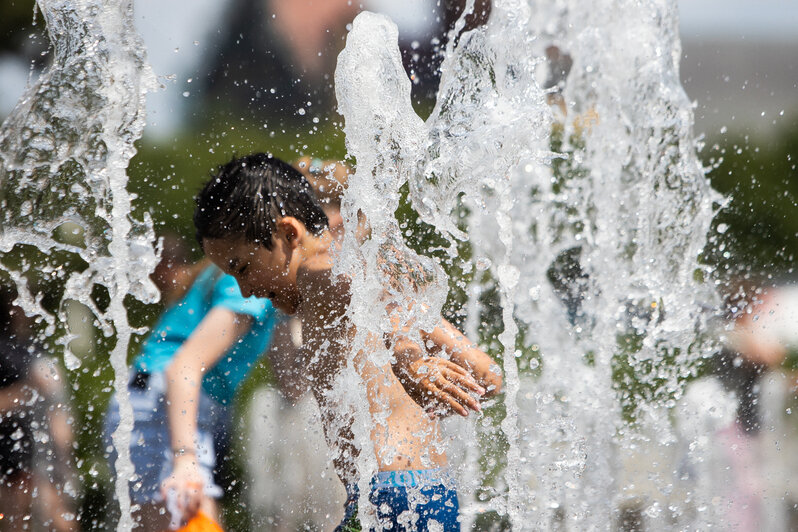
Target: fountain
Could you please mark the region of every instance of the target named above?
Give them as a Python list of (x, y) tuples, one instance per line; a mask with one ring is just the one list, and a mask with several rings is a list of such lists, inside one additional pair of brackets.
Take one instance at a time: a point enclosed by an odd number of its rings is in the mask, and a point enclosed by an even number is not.
[[(692, 110), (678, 79), (679, 50), (675, 6), (667, 1), (606, 3), (494, 1), (488, 25), (464, 34), (446, 52), (436, 107), (425, 122), (413, 112), (409, 84), (399, 59), (395, 27), (386, 18), (364, 13), (356, 19), (338, 63), (336, 88), (350, 155), (358, 162), (342, 209), (350, 235), (357, 226), (359, 209), (370, 222), (373, 237), (362, 246), (351, 237), (344, 246), (342, 271), (354, 272), (353, 289), (369, 316), (353, 311), (350, 317), (363, 331), (383, 332), (372, 311), (379, 307), (380, 249), (396, 249), (402, 233), (394, 217), (403, 184), (419, 216), (448, 240), (441, 262), (466, 274), (457, 281), (469, 292), (469, 333), (497, 343), (507, 381), (499, 425), (463, 427), (460, 440), (485, 439), (482, 431), (502, 441), (498, 480), (487, 486), (483, 477), (498, 478), (490, 468), (463, 467), (460, 492), (477, 494), (464, 511), (468, 524), (486, 511), (501, 514), (514, 529), (605, 529), (629, 503), (645, 508), (647, 527), (655, 530), (690, 525), (704, 530), (722, 522), (720, 505), (691, 499), (689, 481), (680, 486), (677, 469), (652, 471), (655, 495), (632, 488), (627, 453), (657, 450), (661, 461), (680, 440), (667, 416), (702, 358), (710, 353), (703, 306), (714, 304), (714, 291), (704, 282), (709, 272), (698, 261), (719, 196), (710, 187), (699, 162), (692, 132)], [(430, 281), (403, 297), (423, 300), (427, 312), (407, 318), (420, 322), (445, 304), (439, 271), (422, 263)], [(544, 91), (546, 49), (555, 46), (573, 60), (560, 96), (555, 86)], [(499, 304), (487, 309), (479, 295), (493, 289)], [(492, 309), (497, 322), (492, 330), (483, 319)], [(415, 252), (402, 248), (403, 261), (417, 259)], [(374, 461), (363, 457), (360, 469), (368, 472)], [(677, 493), (686, 500), (673, 502), (666, 493)]]
[[(487, 520), (517, 530), (604, 530), (612, 528), (626, 508), (641, 514), (647, 530), (722, 528), (723, 512), (711, 490), (680, 470), (680, 447), (696, 436), (675, 429), (670, 414), (682, 398), (684, 384), (711, 349), (704, 307), (716, 303), (707, 268), (698, 262), (719, 197), (707, 184), (692, 133), (692, 108), (678, 80), (679, 45), (675, 2), (667, 0), (550, 1), (494, 0), (488, 24), (449, 40), (436, 107), (425, 121), (411, 107), (409, 80), (400, 60), (395, 26), (385, 17), (363, 12), (354, 22), (336, 71), (336, 88), (350, 155), (358, 164), (342, 205), (347, 231), (338, 266), (353, 276), (352, 322), (358, 327), (357, 346), (384, 330), (388, 317), (374, 315), (389, 276), (411, 280), (393, 291), (394, 297), (418, 303), (402, 318), (427, 327), (439, 315), (452, 288), (467, 298), (461, 317), (467, 333), (495, 353), (505, 375), (505, 392), (478, 421), (449, 420), (450, 454), (460, 480), (464, 530)], [(104, 334), (116, 340), (112, 355), (116, 390), (125, 389), (127, 347), (131, 334), (124, 298), (152, 301), (156, 293), (147, 278), (156, 261), (150, 222), (131, 218), (125, 171), (143, 127), (143, 97), (154, 85), (132, 25), (131, 1), (38, 0), (56, 51), (53, 65), (26, 94), (0, 131), (1, 264), (19, 286), (25, 311), (42, 316), (52, 336), (65, 318), (65, 305), (50, 313), (29, 286), (31, 267), (62, 281), (62, 300), (87, 304)], [(133, 473), (126, 452), (131, 422), (129, 404), (121, 403), (122, 423), (113, 440), (119, 452), (116, 492), (121, 508), (120, 530), (131, 529), (127, 484)], [(405, 243), (407, 228), (394, 215), (406, 195), (422, 222), (433, 228), (443, 245), (419, 254)], [(352, 429), (362, 449), (357, 461), (364, 495), (376, 461), (369, 445), (371, 421), (361, 408)], [(366, 401), (354, 375), (347, 375), (339, 396), (356, 407)], [(354, 238), (360, 212), (368, 221), (372, 235), (363, 243)], [(81, 361), (69, 353), (69, 333), (63, 339), (67, 367), (76, 371)], [(569, 69), (545, 60), (547, 50), (568, 57)], [(364, 524), (374, 523), (365, 495), (360, 496)], [(470, 0), (452, 36), (457, 35), (474, 3)], [(375, 363), (387, 362), (390, 352), (371, 353)], [(96, 290), (107, 292), (108, 305), (97, 304)], [(62, 268), (65, 256), (80, 267)]]

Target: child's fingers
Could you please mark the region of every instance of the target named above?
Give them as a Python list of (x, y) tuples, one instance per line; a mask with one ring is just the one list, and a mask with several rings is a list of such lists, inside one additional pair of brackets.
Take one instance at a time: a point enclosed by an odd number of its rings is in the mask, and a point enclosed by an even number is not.
[(198, 512), (201, 504), (201, 484), (197, 482), (190, 482), (186, 484), (186, 491), (184, 492), (185, 498), (185, 504), (183, 508), (183, 513), (184, 519), (189, 520)]
[(480, 407), (478, 402), (461, 388), (445, 380), (440, 386), (441, 390), (450, 398), (460, 406), (470, 408), (471, 410), (480, 411)]
[(452, 373), (444, 376), (448, 379), (455, 382), (462, 387), (474, 392), (481, 396), (485, 394), (486, 390), (481, 386), (478, 383), (471, 375), (464, 375), (457, 373)]
[[(450, 409), (456, 413), (464, 417), (468, 417), (468, 410), (447, 391), (438, 387), (433, 385), (434, 389), (434, 395), (437, 401), (443, 406)], [(444, 381), (441, 386), (457, 390), (457, 388), (450, 384)]]
[(468, 417), (468, 410), (452, 398), (449, 396), (445, 396), (445, 402), (450, 409), (459, 415), (463, 417)]
[(459, 374), (466, 376), (470, 376), (467, 370), (461, 366), (449, 360), (441, 358), (440, 361), (441, 366), (451, 370)]
[(201, 501), (200, 497), (196, 496), (190, 496), (188, 504), (186, 509), (184, 512), (184, 516), (186, 520), (190, 520), (199, 510)]

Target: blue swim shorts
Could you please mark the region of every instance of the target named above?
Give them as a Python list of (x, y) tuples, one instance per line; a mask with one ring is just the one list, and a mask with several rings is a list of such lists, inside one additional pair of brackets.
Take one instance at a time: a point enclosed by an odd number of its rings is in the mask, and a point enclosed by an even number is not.
[[(375, 507), (377, 519), (382, 529), (394, 531), (409, 531), (432, 530), (446, 532), (459, 532), (459, 506), (454, 478), (447, 469), (438, 468), (429, 470), (395, 471), (380, 472), (372, 479), (369, 500)], [(347, 486), (347, 501), (344, 519), (335, 532), (347, 532), (353, 530), (361, 530), (357, 514), (359, 491), (356, 484)]]

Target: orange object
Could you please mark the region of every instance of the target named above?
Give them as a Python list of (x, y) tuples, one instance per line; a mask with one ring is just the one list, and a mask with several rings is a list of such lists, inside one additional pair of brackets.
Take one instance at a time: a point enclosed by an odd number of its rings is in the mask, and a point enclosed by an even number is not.
[(220, 525), (204, 513), (200, 511), (183, 527), (176, 532), (224, 532)]

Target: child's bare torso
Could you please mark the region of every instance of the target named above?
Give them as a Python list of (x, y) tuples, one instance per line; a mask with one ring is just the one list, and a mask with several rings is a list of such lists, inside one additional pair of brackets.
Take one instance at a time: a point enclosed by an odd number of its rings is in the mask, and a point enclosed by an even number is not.
[[(446, 466), (446, 458), (441, 443), (437, 421), (433, 420), (407, 394), (388, 364), (378, 366), (372, 363), (366, 353), (352, 353), (353, 328), (345, 315), (349, 303), (348, 284), (345, 280), (333, 283), (327, 255), (310, 260), (298, 273), (297, 280), (303, 299), (297, 314), (302, 321), (303, 337), (302, 358), (321, 412), (326, 437), (333, 450), (338, 473), (345, 482), (354, 478), (356, 453), (354, 449), (351, 428), (353, 414), (362, 414), (363, 403), (346, 405), (344, 395), (357, 398), (364, 396), (343, 392), (353, 389), (353, 382), (342, 382), (342, 379), (352, 378), (365, 384), (365, 395), (370, 413), (371, 435), (379, 471), (404, 470), (420, 470)], [(369, 343), (375, 349), (386, 349), (383, 339), (376, 339)], [(356, 372), (342, 371), (353, 364)]]

